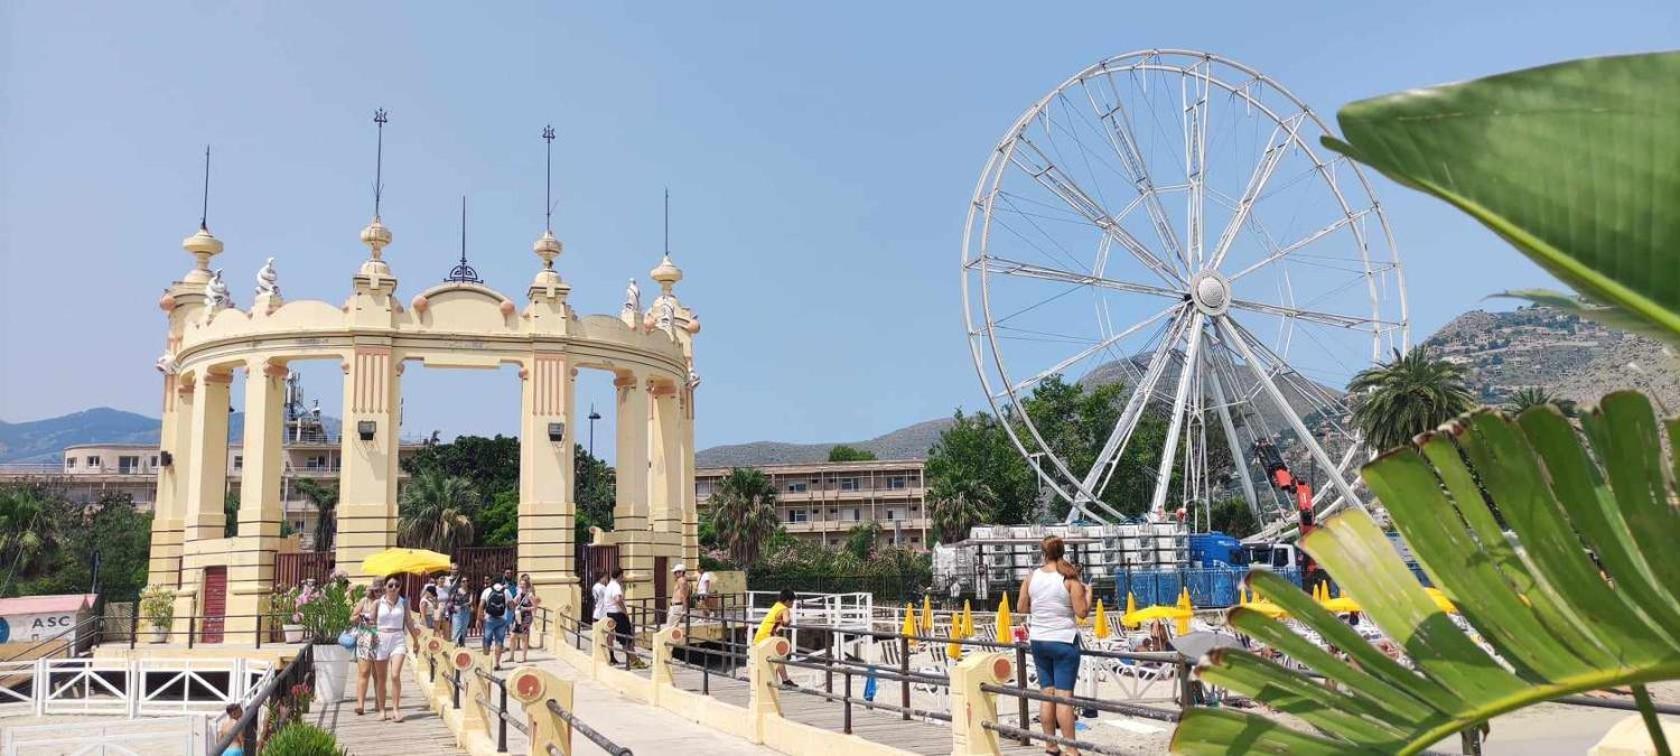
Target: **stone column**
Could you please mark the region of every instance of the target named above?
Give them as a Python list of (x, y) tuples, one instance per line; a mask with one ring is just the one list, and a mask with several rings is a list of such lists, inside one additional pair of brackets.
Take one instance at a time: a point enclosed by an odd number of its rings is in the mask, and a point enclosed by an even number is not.
[(224, 503), (227, 490), (230, 372), (206, 369), (197, 372), (195, 396), (191, 408), (189, 467), (183, 523), (185, 544), (224, 538), (225, 522)]
[(238, 534), (228, 556), (229, 573), (226, 628), (231, 640), (242, 641), (257, 630), (255, 615), (260, 614), (273, 587), (275, 556), (279, 547), (281, 524), (284, 517), (281, 498), (284, 418), (284, 384), (287, 371), (284, 366), (261, 359), (248, 362), (245, 388), (241, 483), (241, 503), (238, 514)]
[[(570, 413), (573, 382), (569, 365), (560, 353), (539, 353), (528, 359), (520, 372), (522, 384), (518, 542), (518, 570), (529, 574), (546, 607), (574, 617), (579, 598), (574, 566), (574, 540), (575, 504), (568, 494), (574, 432)], [(563, 429), (558, 440), (550, 436), (554, 424)]]
[(678, 432), (681, 466), (677, 483), (680, 489), (682, 536), (682, 556), (691, 571), (699, 570), (699, 556), (698, 529), (699, 519), (695, 486), (694, 399), (693, 389), (685, 386), (681, 391), (681, 408), (679, 413)]
[(653, 411), (650, 470), (650, 511), (652, 530), (659, 534), (681, 535), (682, 509), (680, 426), (680, 403), (676, 386), (668, 382), (659, 382), (652, 391)]
[[(398, 469), (398, 440), (400, 432), (400, 363), (394, 360), (390, 348), (383, 345), (357, 345), (344, 364), (345, 373), (336, 549), (337, 568), (358, 576), (361, 561), (372, 554), (395, 545)], [(361, 423), (372, 422), (371, 439), (361, 438)]]
[(148, 585), (180, 589), (186, 489), (192, 475), (190, 462), (194, 388), (191, 374), (165, 374), (164, 381), (164, 405), (162, 414), (160, 438), (161, 456), (167, 453), (171, 462), (160, 467), (155, 499), (148, 576)]
[(648, 387), (642, 374), (633, 370), (620, 373), (614, 384), (617, 390), (616, 492), (614, 514), (614, 542), (619, 545), (620, 566), (627, 571), (622, 582), (628, 598), (652, 597), (653, 556), (649, 548), (649, 428), (650, 408)]

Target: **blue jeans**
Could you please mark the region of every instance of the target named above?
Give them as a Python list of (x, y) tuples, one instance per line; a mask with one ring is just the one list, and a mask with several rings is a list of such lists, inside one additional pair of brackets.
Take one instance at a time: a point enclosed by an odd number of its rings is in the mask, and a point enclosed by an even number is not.
[(1080, 650), (1076, 643), (1032, 640), (1029, 645), (1038, 675), (1041, 688), (1072, 691), (1076, 683), (1081, 654)]
[(451, 636), (456, 646), (464, 645), (465, 640), (471, 617), (470, 610), (463, 610), (455, 613), (452, 618), (451, 631)]
[(509, 618), (505, 617), (487, 617), (484, 625), (483, 634), (484, 644), (486, 648), (493, 646), (501, 646), (505, 645), (509, 627)]

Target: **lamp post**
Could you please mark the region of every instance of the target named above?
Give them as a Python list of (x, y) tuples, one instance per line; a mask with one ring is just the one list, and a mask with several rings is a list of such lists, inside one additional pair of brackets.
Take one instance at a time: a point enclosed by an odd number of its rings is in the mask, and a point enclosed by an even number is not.
[(593, 450), (593, 431), (595, 422), (603, 417), (596, 411), (595, 407), (592, 402), (590, 412), (587, 418), (589, 422), (589, 453), (592, 458), (594, 457)]

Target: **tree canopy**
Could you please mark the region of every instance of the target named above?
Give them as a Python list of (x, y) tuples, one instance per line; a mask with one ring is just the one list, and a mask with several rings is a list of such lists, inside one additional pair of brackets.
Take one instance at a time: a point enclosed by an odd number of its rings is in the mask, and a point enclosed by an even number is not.
[(842, 444), (833, 447), (829, 450), (827, 460), (832, 463), (863, 461), (872, 461), (878, 459), (873, 452)]

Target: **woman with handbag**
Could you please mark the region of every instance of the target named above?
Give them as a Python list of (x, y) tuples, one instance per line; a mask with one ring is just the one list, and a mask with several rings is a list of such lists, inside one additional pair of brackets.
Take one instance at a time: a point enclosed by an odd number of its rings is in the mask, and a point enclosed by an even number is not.
[(354, 608), (352, 616), (352, 633), (355, 637), (355, 656), (357, 663), (357, 696), (354, 711), (358, 716), (364, 714), (367, 689), (371, 681), (375, 690), (376, 708), (383, 712), (386, 688), (383, 677), (376, 674), (375, 665), (377, 646), (377, 634), (375, 625), (376, 605), (381, 594), (381, 586), (377, 581), (367, 586), (363, 597)]
[[(1041, 544), (1043, 564), (1022, 583), (1017, 603), (1020, 612), (1031, 616), (1030, 648), (1041, 687), (1047, 696), (1068, 697), (1073, 696), (1081, 655), (1076, 618), (1084, 618), (1089, 612), (1089, 589), (1080, 581), (1078, 568), (1065, 559), (1065, 544), (1060, 537), (1048, 537)], [(1054, 737), (1059, 724), (1064, 739), (1074, 740), (1077, 713), (1073, 705), (1046, 701), (1040, 704), (1040, 718), (1044, 734)], [(1076, 749), (1063, 750), (1051, 743), (1044, 751), (1050, 756), (1079, 756)]]
[[(401, 582), (397, 575), (390, 575), (384, 582), (384, 594), (373, 602), (374, 651), (372, 664), (381, 707), (381, 718), (401, 722), (404, 718), (400, 708), (402, 683), (401, 674), (403, 663), (406, 657), (407, 637), (413, 630), (411, 618), (405, 598), (400, 595)], [(390, 702), (389, 715), (383, 705), (388, 693)]]

